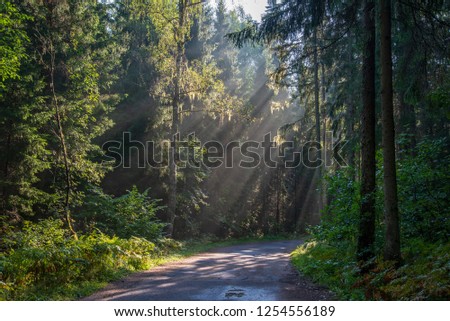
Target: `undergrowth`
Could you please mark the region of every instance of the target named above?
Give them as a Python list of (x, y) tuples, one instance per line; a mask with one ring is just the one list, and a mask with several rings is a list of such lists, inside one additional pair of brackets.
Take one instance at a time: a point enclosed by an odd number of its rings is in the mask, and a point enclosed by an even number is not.
[(346, 249), (342, 247), (336, 247), (326, 243), (312, 240), (307, 242), (292, 253), (292, 262), (300, 272), (332, 290), (340, 300), (450, 300), (450, 244), (440, 244), (426, 243), (421, 240), (409, 240), (403, 247), (403, 263), (401, 267), (397, 268), (389, 262), (385, 262), (380, 258), (376, 258), (375, 267), (369, 273), (361, 275), (355, 260), (354, 249), (351, 245)]
[(98, 231), (89, 234), (81, 235), (77, 241), (64, 228), (61, 220), (45, 220), (38, 223), (26, 224), (22, 231), (13, 234), (15, 246), (8, 251), (0, 253), (0, 300), (31, 300), (72, 299), (81, 297), (87, 293), (89, 289), (95, 289), (103, 285), (107, 282), (121, 277), (130, 272), (147, 269), (156, 264), (172, 252), (181, 249), (181, 244), (170, 239), (162, 239), (157, 242), (151, 242), (143, 238), (133, 237), (126, 239), (108, 236)]
[(376, 200), (376, 224), (375, 247), (377, 256), (372, 258), (370, 262), (373, 267), (368, 273), (362, 274), (355, 259), (359, 220), (359, 182), (354, 179), (355, 173), (348, 169), (338, 171), (328, 178), (328, 194), (331, 200), (320, 225), (310, 229), (311, 239), (292, 253), (292, 260), (298, 270), (334, 291), (340, 300), (450, 300), (450, 245), (449, 241), (450, 231), (449, 209), (450, 185), (450, 159), (448, 155), (448, 140), (425, 140), (419, 144), (413, 153), (402, 155), (398, 165), (398, 180), (399, 210), (401, 217), (401, 228), (402, 260), (400, 268), (382, 260), (384, 237), (382, 176), (382, 158), (378, 153), (378, 164)]

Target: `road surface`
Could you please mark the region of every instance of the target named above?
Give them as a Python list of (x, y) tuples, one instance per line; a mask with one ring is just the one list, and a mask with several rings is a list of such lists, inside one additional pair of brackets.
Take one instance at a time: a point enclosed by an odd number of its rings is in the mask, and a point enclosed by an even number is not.
[(306, 278), (299, 275), (290, 264), (289, 255), (302, 241), (288, 241), (258, 242), (220, 248), (176, 262), (160, 266), (148, 271), (134, 274), (122, 280), (112, 283), (102, 290), (83, 300), (154, 301), (234, 301), (238, 300), (253, 301), (300, 301), (331, 300), (334, 296), (326, 289), (316, 285)]

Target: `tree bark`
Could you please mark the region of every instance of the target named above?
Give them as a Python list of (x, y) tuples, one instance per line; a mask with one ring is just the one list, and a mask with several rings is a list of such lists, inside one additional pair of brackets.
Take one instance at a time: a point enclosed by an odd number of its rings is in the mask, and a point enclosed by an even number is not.
[[(50, 58), (50, 64), (45, 64), (49, 72), (49, 89), (51, 93), (51, 103), (54, 108), (55, 117), (57, 128), (57, 135), (60, 142), (63, 156), (64, 172), (65, 186), (64, 211), (65, 219), (69, 229), (75, 239), (78, 239), (77, 234), (74, 228), (70, 210), (70, 198), (72, 191), (72, 185), (70, 177), (71, 173), (68, 150), (64, 133), (60, 108), (55, 87), (56, 55), (56, 50), (55, 50), (52, 38), (42, 39), (43, 52), (47, 51)], [(50, 29), (54, 28), (53, 14), (57, 4), (52, 2), (45, 3), (47, 9), (47, 13), (46, 17), (47, 23)]]
[(281, 185), (282, 175), (280, 174), (281, 170), (281, 168), (278, 164), (276, 170), (276, 216), (275, 214), (276, 220), (277, 228), (276, 232), (278, 233), (279, 231), (281, 219), (280, 216), (280, 207), (281, 189)]
[(174, 226), (176, 217), (177, 203), (177, 153), (177, 147), (179, 131), (179, 117), (180, 107), (182, 100), (181, 85), (182, 67), (185, 45), (184, 24), (185, 26), (186, 5), (185, 0), (179, 0), (178, 5), (178, 22), (176, 39), (177, 43), (176, 59), (176, 73), (174, 79), (174, 88), (172, 100), (172, 113), (171, 136), (172, 145), (169, 149), (169, 184), (168, 207), (169, 224), (168, 231), (168, 236), (172, 237), (174, 230)]
[[(320, 114), (320, 94), (319, 71), (318, 50), (317, 29), (315, 26), (313, 35), (314, 55), (313, 59), (314, 69), (314, 95), (315, 117), (315, 124), (316, 138), (316, 142), (320, 144), (321, 142), (321, 137)], [(317, 177), (316, 182), (316, 186), (319, 187), (322, 176), (322, 171), (320, 166), (319, 168), (315, 169)], [(319, 217), (322, 209), (322, 199), (320, 191), (317, 200), (317, 207), (318, 205), (317, 217)], [(318, 150), (316, 157), (321, 159), (321, 150)]]
[(376, 183), (375, 178), (376, 172), (375, 151), (376, 147), (375, 136), (375, 59), (375, 4), (373, 0), (366, 0), (364, 3), (364, 22), (365, 40), (363, 58), (363, 110), (361, 116), (361, 202), (359, 232), (357, 251), (357, 258), (363, 267), (366, 261), (374, 256), (375, 224), (375, 198), (374, 196)]
[[(355, 173), (355, 158), (354, 143), (352, 139), (354, 134), (355, 126), (355, 109), (354, 98), (351, 92), (351, 83), (353, 80), (354, 72), (353, 63), (354, 65), (353, 56), (353, 43), (354, 35), (350, 32), (348, 39), (348, 66), (353, 66), (348, 69), (349, 80), (349, 84), (347, 88), (348, 91), (347, 95), (347, 99), (346, 124), (345, 138), (348, 142), (346, 151), (348, 164), (353, 170)], [(353, 179), (356, 179), (355, 175), (353, 175)]]
[(384, 205), (386, 232), (384, 252), (384, 256), (385, 260), (394, 261), (399, 262), (401, 257), (400, 248), (400, 235), (398, 205), (397, 192), (396, 165), (395, 136), (395, 129), (393, 109), (392, 61), (391, 28), (391, 0), (380, 0), (381, 34), (381, 70), (382, 118), (384, 181)]
[(63, 156), (65, 184), (66, 185), (65, 194), (64, 206), (65, 218), (69, 229), (75, 239), (78, 239), (77, 234), (73, 226), (72, 221), (70, 210), (70, 196), (72, 192), (72, 186), (70, 176), (71, 175), (70, 170), (68, 151), (66, 142), (61, 118), (61, 114), (57, 97), (55, 87), (54, 77), (55, 69), (55, 52), (52, 41), (50, 39), (50, 55), (51, 59), (50, 72), (50, 84), (55, 112), (55, 116), (58, 130), (58, 134), (61, 145)]
[(328, 205), (327, 186), (327, 182), (323, 178), (327, 173), (327, 167), (325, 156), (325, 152), (328, 148), (332, 148), (333, 143), (332, 141), (333, 137), (331, 137), (331, 142), (328, 142), (332, 145), (327, 146), (327, 132), (328, 120), (326, 107), (325, 103), (326, 99), (326, 86), (325, 69), (325, 65), (323, 61), (320, 63), (321, 67), (321, 90), (322, 112), (322, 119), (323, 123), (322, 130), (322, 145), (321, 156), (323, 163), (320, 175), (321, 181), (321, 205), (322, 211)]
[(319, 71), (318, 53), (317, 32), (317, 27), (314, 31), (313, 39), (314, 45), (314, 62), (313, 60), (314, 68), (314, 94), (315, 118), (316, 140), (319, 144), (321, 141), (320, 117), (320, 106), (319, 102), (320, 96)]

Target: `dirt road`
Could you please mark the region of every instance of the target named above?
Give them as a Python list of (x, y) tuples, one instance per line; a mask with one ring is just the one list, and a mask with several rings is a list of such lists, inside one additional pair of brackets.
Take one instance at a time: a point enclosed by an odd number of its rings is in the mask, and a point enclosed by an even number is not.
[(332, 294), (327, 290), (314, 284), (306, 278), (299, 276), (289, 262), (289, 253), (299, 245), (302, 241), (275, 241), (244, 244), (216, 249), (209, 252), (197, 255), (181, 261), (161, 266), (145, 272), (135, 274), (120, 281), (111, 284), (101, 291), (94, 294), (84, 300), (114, 300), (137, 301), (189, 301), (194, 300), (205, 301), (239, 300), (258, 301), (268, 300), (272, 301), (319, 300), (329, 300), (333, 298)]

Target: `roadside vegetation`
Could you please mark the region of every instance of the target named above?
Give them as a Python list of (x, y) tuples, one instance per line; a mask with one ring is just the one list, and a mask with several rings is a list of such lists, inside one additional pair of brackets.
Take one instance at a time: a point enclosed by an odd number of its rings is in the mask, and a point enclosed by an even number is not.
[[(155, 201), (150, 201), (146, 193), (141, 194), (134, 189), (125, 196), (115, 199), (100, 195), (105, 204), (101, 208), (106, 216), (91, 216), (96, 222), (91, 224), (91, 229), (77, 235), (76, 240), (66, 228), (61, 220), (53, 219), (42, 220), (36, 223), (26, 222), (20, 231), (10, 233), (2, 239), (5, 249), (0, 255), (0, 300), (76, 300), (91, 294), (111, 282), (122, 278), (131, 273), (148, 269), (166, 263), (182, 259), (214, 248), (247, 242), (282, 239), (289, 236), (248, 237), (237, 239), (220, 240), (213, 236), (205, 236), (199, 240), (177, 241), (163, 236), (164, 225), (154, 217), (159, 208)], [(111, 217), (124, 219), (120, 223), (111, 221)], [(134, 224), (140, 221), (141, 225), (142, 230)], [(101, 232), (98, 227), (102, 227), (107, 233)], [(138, 233), (133, 235), (131, 231)]]
[[(361, 273), (361, 267), (358, 263), (354, 254), (356, 250), (359, 219), (359, 183), (353, 179), (354, 172), (350, 170), (341, 170), (328, 179), (328, 191), (332, 198), (321, 224), (310, 229), (310, 237), (307, 242), (292, 253), (292, 261), (299, 271), (335, 292), (340, 300), (450, 300), (450, 271), (449, 214), (450, 210), (448, 201), (450, 164), (447, 149), (447, 140), (425, 141), (419, 144), (413, 154), (403, 156), (399, 163), (398, 173), (402, 238), (402, 261), (397, 265), (393, 262), (383, 260), (382, 251), (384, 240), (383, 232), (384, 226), (382, 218), (382, 190), (380, 183), (376, 193), (377, 215), (375, 252), (379, 253), (367, 263), (367, 273)], [(380, 170), (376, 175), (379, 182), (383, 176)]]

